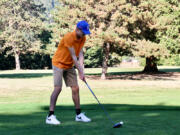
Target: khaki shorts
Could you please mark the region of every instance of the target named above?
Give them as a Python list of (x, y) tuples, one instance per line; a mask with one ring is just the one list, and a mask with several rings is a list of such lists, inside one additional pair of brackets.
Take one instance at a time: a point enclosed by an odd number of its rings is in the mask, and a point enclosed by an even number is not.
[(54, 82), (54, 86), (60, 86), (62, 89), (62, 78), (64, 78), (65, 83), (67, 87), (78, 86), (77, 77), (77, 76), (76, 72), (74, 68), (67, 69), (63, 69), (53, 66), (53, 72)]

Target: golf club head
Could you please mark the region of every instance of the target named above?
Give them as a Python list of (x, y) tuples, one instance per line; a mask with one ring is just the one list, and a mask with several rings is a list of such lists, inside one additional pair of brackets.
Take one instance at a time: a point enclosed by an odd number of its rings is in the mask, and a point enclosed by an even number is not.
[(122, 120), (121, 122), (117, 123), (112, 127), (114, 128), (118, 128), (122, 127), (123, 123)]

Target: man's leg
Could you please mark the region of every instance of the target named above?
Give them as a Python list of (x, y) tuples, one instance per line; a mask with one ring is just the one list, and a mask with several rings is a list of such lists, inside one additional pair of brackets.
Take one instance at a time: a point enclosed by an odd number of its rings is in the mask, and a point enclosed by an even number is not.
[(61, 87), (57, 86), (56, 87), (55, 85), (54, 90), (51, 95), (50, 100), (49, 114), (46, 119), (46, 123), (49, 124), (57, 125), (60, 124), (60, 121), (58, 120), (57, 119), (55, 115), (54, 116), (54, 111), (56, 103), (58, 96), (61, 91)]
[(54, 125), (60, 124), (60, 121), (57, 120), (55, 114), (54, 116), (54, 112), (56, 104), (57, 99), (61, 91), (62, 87), (62, 81), (63, 73), (63, 69), (59, 69), (59, 68), (53, 66), (53, 70), (54, 84), (54, 90), (51, 95), (50, 100), (49, 114), (47, 118), (46, 119), (46, 123), (49, 124), (56, 124)]
[(77, 76), (76, 72), (74, 68), (70, 69), (68, 69), (66, 73), (65, 75), (64, 73), (64, 77), (66, 85), (66, 86), (71, 87), (72, 91), (72, 98), (75, 105), (76, 115), (75, 119), (76, 121), (89, 122), (92, 120), (90, 119), (86, 116), (85, 115), (84, 113), (81, 113), (80, 105), (80, 101), (79, 88), (77, 80)]
[(92, 120), (86, 116), (85, 115), (84, 113), (81, 113), (80, 104), (79, 87), (80, 86), (73, 86), (71, 87), (72, 91), (72, 98), (74, 102), (76, 111), (76, 115), (75, 119), (76, 121), (89, 122)]
[(68, 69), (64, 72), (63, 76), (64, 76), (65, 83), (67, 87), (71, 87), (72, 91), (72, 98), (75, 105), (76, 113), (76, 114), (80, 114), (81, 113), (80, 106), (80, 99), (79, 92), (79, 88), (77, 80), (77, 76), (76, 72), (74, 68), (70, 68), (72, 69)]
[(57, 86), (56, 87), (55, 85), (54, 90), (51, 95), (50, 100), (50, 105), (49, 110), (50, 112), (54, 112), (55, 107), (58, 96), (61, 91), (61, 87)]
[(72, 98), (75, 105), (76, 113), (78, 116), (81, 112), (80, 107), (80, 101), (79, 90), (79, 86), (73, 86), (71, 87), (72, 91)]

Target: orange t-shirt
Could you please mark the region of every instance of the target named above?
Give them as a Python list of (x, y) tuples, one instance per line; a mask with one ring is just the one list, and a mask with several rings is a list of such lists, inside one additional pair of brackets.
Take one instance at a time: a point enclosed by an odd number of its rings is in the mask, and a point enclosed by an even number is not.
[(79, 39), (77, 39), (75, 30), (74, 32), (68, 33), (64, 36), (60, 42), (56, 51), (52, 59), (52, 64), (57, 67), (60, 68), (65, 69), (72, 68), (73, 66), (73, 60), (69, 50), (68, 51), (68, 47), (73, 47), (75, 51), (77, 58), (79, 55), (80, 51), (84, 45), (86, 39), (85, 35), (83, 38)]

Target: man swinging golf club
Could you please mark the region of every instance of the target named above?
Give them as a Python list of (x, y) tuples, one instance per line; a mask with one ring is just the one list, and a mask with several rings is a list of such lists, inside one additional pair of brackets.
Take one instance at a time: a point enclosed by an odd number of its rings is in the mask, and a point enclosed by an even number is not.
[(77, 24), (75, 31), (68, 33), (63, 37), (58, 46), (57, 50), (54, 55), (52, 61), (53, 68), (54, 86), (54, 90), (51, 95), (50, 100), (49, 114), (46, 119), (46, 123), (48, 124), (52, 124), (56, 125), (60, 124), (60, 122), (56, 117), (54, 114), (56, 103), (58, 96), (62, 89), (62, 78), (64, 78), (65, 83), (67, 87), (71, 87), (72, 91), (72, 98), (75, 105), (75, 109), (76, 113), (75, 121), (89, 122), (92, 120), (83, 114), (85, 113), (81, 113), (80, 105), (79, 88), (77, 80), (77, 75), (75, 70), (72, 65), (75, 65), (77, 69), (79, 74), (79, 78), (84, 81), (85, 81), (84, 68), (84, 63), (83, 65), (84, 58), (83, 53), (83, 49), (82, 49), (86, 40), (86, 39), (85, 35), (89, 35), (90, 33), (89, 28), (89, 24), (85, 21), (79, 21)]

